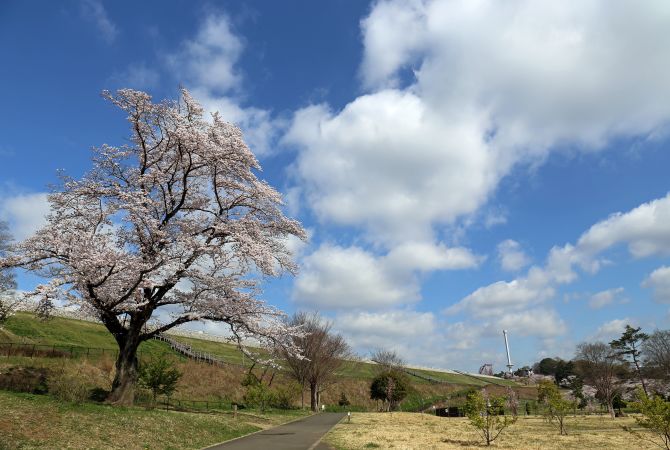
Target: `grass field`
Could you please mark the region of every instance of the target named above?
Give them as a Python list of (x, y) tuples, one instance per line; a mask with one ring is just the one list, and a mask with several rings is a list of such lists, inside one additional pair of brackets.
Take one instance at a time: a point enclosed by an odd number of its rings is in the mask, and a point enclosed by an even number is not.
[(262, 414), (240, 414), (236, 420), (229, 414), (203, 414), (133, 408), (123, 408), (94, 404), (74, 405), (59, 403), (48, 396), (21, 394), (0, 391), (0, 450), (19, 449), (82, 449), (102, 448), (109, 449), (197, 449), (294, 419), (307, 413), (299, 411), (286, 411)]
[[(5, 326), (6, 331), (0, 330), (0, 342), (21, 342), (33, 344), (66, 345), (116, 349), (116, 343), (110, 334), (101, 324), (59, 317), (54, 317), (45, 323), (29, 313), (18, 313), (9, 319)], [(174, 336), (177, 340), (191, 345), (194, 350), (210, 353), (232, 363), (249, 365), (250, 362), (235, 345), (190, 337)], [(480, 377), (429, 370), (417, 369), (413, 372), (447, 383), (461, 385), (482, 386), (490, 383), (515, 386), (516, 383), (500, 379), (492, 380)], [(369, 380), (375, 375), (375, 366), (366, 362), (354, 361), (346, 361), (336, 374), (340, 377)], [(150, 356), (171, 351), (166, 343), (155, 341), (141, 343), (140, 353)], [(412, 383), (421, 384), (430, 383), (422, 378), (412, 377)], [(263, 355), (263, 349), (257, 350)]]
[[(473, 449), (486, 447), (477, 432), (465, 418), (443, 418), (425, 414), (407, 413), (352, 413), (351, 424), (344, 421), (335, 427), (326, 437), (325, 442), (339, 450), (351, 450), (375, 448), (388, 449)], [(621, 426), (630, 426), (652, 438), (652, 435), (636, 427), (632, 417), (612, 419), (607, 416), (580, 416), (566, 419), (568, 436), (559, 436), (557, 427), (536, 416), (520, 417), (517, 423), (506, 429), (490, 448), (554, 450), (603, 450), (607, 449), (636, 450), (659, 448), (652, 444), (638, 439), (622, 429)]]

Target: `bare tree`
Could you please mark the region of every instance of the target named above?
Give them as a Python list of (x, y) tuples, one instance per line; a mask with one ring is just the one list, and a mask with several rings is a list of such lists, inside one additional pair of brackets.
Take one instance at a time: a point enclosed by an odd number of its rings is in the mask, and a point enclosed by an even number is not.
[(670, 378), (670, 330), (655, 330), (642, 345), (642, 355), (646, 366), (656, 369), (660, 376), (666, 378)]
[(587, 384), (594, 386), (604, 402), (607, 404), (608, 410), (613, 419), (615, 416), (613, 401), (616, 394), (618, 381), (616, 376), (617, 368), (617, 355), (616, 351), (606, 344), (601, 342), (589, 343), (584, 342), (578, 345), (576, 354), (577, 368), (581, 376)]
[[(301, 355), (296, 355), (292, 350), (280, 345), (277, 349), (280, 355), (285, 361), (291, 375), (302, 387), (309, 386), (310, 392), (310, 406), (313, 411), (317, 411), (319, 406), (319, 396), (335, 372), (342, 364), (344, 359), (350, 355), (350, 348), (342, 336), (331, 332), (331, 323), (325, 321), (316, 313), (296, 312), (286, 323), (291, 328), (300, 327), (303, 335), (293, 335), (292, 340), (293, 346), (300, 351)], [(302, 402), (304, 407), (304, 396)]]
[[(14, 291), (16, 288), (15, 274), (9, 269), (0, 270), (0, 328), (13, 312), (17, 304)], [(0, 222), (0, 257), (4, 256), (8, 248), (11, 241), (11, 236), (8, 230), (7, 224), (4, 222)]]
[(377, 364), (376, 371), (380, 373), (391, 371), (402, 371), (406, 364), (402, 357), (399, 356), (395, 350), (389, 350), (381, 348), (378, 348), (371, 353), (370, 359)]
[[(290, 332), (283, 322), (284, 314), (258, 299), (261, 277), (296, 271), (287, 243), (290, 237), (305, 238), (304, 231), (299, 223), (283, 216), (281, 194), (255, 175), (261, 166), (244, 141), (241, 131), (214, 113), (209, 121), (198, 102), (183, 88), (179, 101), (153, 102), (149, 94), (124, 88), (115, 95), (105, 92), (104, 96), (123, 111), (130, 125), (130, 140), (120, 147), (104, 145), (94, 150), (93, 169), (79, 181), (64, 177), (63, 184), (49, 195), (51, 210), (46, 225), (25, 241), (13, 246), (8, 257), (0, 259), (0, 267), (21, 267), (49, 279), (50, 283), (38, 287), (33, 294), (48, 308), (53, 298), (59, 297), (100, 320), (115, 338), (119, 349), (110, 402), (131, 405), (138, 372), (137, 350), (140, 344), (158, 334), (188, 322), (210, 320), (227, 324), (239, 343), (251, 335), (269, 346), (289, 338)], [(162, 323), (154, 322), (162, 310)]]

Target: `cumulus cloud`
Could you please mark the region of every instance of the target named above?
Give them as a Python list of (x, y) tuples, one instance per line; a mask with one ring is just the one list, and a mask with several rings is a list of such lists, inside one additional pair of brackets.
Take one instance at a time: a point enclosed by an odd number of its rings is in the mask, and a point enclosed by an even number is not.
[(415, 286), (408, 286), (403, 280), (395, 279), (379, 265), (372, 254), (358, 247), (345, 248), (332, 245), (324, 245), (303, 259), (300, 274), (294, 284), (293, 298), (301, 304), (320, 309), (369, 308), (388, 306), (418, 299), (418, 293)]
[(336, 315), (334, 319), (334, 328), (344, 336), (351, 345), (361, 353), (365, 354), (374, 349), (379, 348), (391, 349), (396, 351), (406, 360), (427, 362), (431, 360), (431, 350), (438, 339), (438, 325), (434, 314), (430, 312), (421, 312), (410, 310), (389, 310), (384, 312), (345, 313)]
[(636, 326), (636, 321), (627, 317), (622, 319), (614, 319), (603, 324), (597, 329), (595, 334), (589, 337), (589, 341), (597, 341), (608, 342), (614, 339), (619, 338), (625, 329), (626, 325)]
[(670, 255), (670, 231), (667, 226), (670, 221), (670, 193), (664, 197), (643, 204), (628, 212), (614, 214), (607, 219), (594, 225), (584, 234), (579, 239), (578, 246), (587, 252), (595, 254), (620, 243), (626, 243), (630, 252), (634, 257), (639, 258), (654, 255)]
[(655, 270), (642, 282), (642, 286), (653, 290), (653, 296), (654, 300), (660, 303), (670, 303), (670, 267), (662, 266)]
[(201, 25), (195, 37), (182, 42), (179, 52), (168, 57), (169, 62), (172, 68), (196, 85), (208, 90), (215, 94), (224, 94), (234, 88), (238, 88), (241, 81), (241, 75), (236, 71), (235, 65), (244, 47), (241, 39), (233, 32), (229, 17), (221, 15), (209, 15)]
[(601, 291), (591, 296), (589, 300), (589, 307), (593, 309), (599, 309), (611, 304), (624, 292), (624, 288), (622, 287), (615, 288)]
[[(595, 224), (582, 234), (575, 244), (552, 247), (543, 266), (532, 266), (525, 275), (509, 281), (500, 281), (479, 288), (454, 305), (446, 309), (447, 314), (465, 311), (477, 317), (499, 314), (510, 309), (519, 310), (547, 301), (553, 297), (558, 286), (574, 282), (579, 276), (578, 269), (588, 273), (596, 273), (602, 265), (600, 255), (607, 250), (618, 245), (626, 245), (633, 257), (638, 257), (667, 254), (670, 237), (670, 228), (660, 225), (670, 209), (670, 194), (662, 198), (650, 201), (624, 213), (617, 213), (602, 221)], [(611, 302), (622, 292), (621, 288), (595, 294), (588, 302), (592, 308), (602, 307)], [(662, 286), (660, 281), (652, 281), (651, 276), (645, 283), (645, 287)], [(655, 277), (660, 280), (662, 275)]]
[(420, 288), (417, 272), (444, 269), (454, 269), (475, 267), (481, 259), (464, 248), (448, 248), (442, 245), (436, 246), (424, 243), (408, 243), (396, 248), (386, 255), (378, 256), (360, 247), (355, 246), (345, 247), (329, 244), (322, 245), (315, 251), (303, 258), (301, 270), (294, 284), (293, 299), (299, 304), (312, 308), (332, 310), (374, 308), (381, 308), (414, 302), (420, 300)]
[(661, 0), (636, 3), (584, 2), (572, 1), (548, 4), (522, 0), (509, 2), (429, 1), (389, 1), (378, 1), (362, 24), (365, 48), (361, 69), (368, 91), (336, 112), (325, 104), (307, 106), (296, 113), (285, 141), (301, 149), (295, 166), (309, 203), (322, 221), (365, 227), (372, 239), (401, 240), (407, 235), (431, 238), (434, 227), (450, 223), (483, 207), (502, 180), (515, 165), (541, 163), (551, 151), (595, 151), (618, 136), (648, 136), (667, 126), (670, 116), (670, 104), (663, 100), (670, 92), (670, 78), (660, 75), (670, 70), (670, 15)]
[(47, 193), (34, 193), (30, 194), (7, 195), (0, 199), (0, 219), (7, 221), (12, 235), (16, 240), (22, 240), (30, 236), (40, 228), (46, 224), (46, 216), (49, 212), (50, 208), (47, 199)]
[[(282, 141), (298, 149), (294, 173), (303, 199), (322, 223), (354, 227), (362, 232), (363, 239), (388, 252), (389, 260), (410, 240), (432, 243), (434, 253), (439, 253), (438, 232), (474, 216), (486, 206), (503, 178), (516, 167), (541, 164), (551, 152), (591, 152), (601, 150), (613, 139), (621, 137), (652, 137), (670, 123), (670, 79), (661, 75), (670, 69), (670, 13), (662, 1), (623, 3), (570, 1), (550, 4), (521, 0), (501, 2), (379, 0), (362, 22), (364, 57), (360, 68), (365, 92), (337, 111), (325, 103), (308, 105), (296, 112)], [(597, 272), (602, 262), (594, 256), (618, 242), (626, 242), (635, 257), (670, 248), (662, 223), (668, 222), (663, 204), (670, 202), (667, 198), (624, 216), (615, 216), (589, 230), (578, 243), (552, 249), (544, 266), (531, 268), (527, 275), (481, 288), (461, 301), (457, 309), (473, 311), (520, 309), (540, 304), (553, 296), (557, 285), (575, 281), (579, 271)], [(519, 270), (530, 262), (517, 244), (507, 242), (498, 250), (504, 270)], [(419, 270), (440, 270), (446, 265), (440, 258), (405, 259)], [(401, 294), (382, 283), (392, 295), (415, 297), (415, 286)]]
[(498, 259), (502, 269), (508, 271), (517, 271), (526, 266), (530, 263), (530, 259), (521, 248), (521, 245), (516, 241), (508, 239), (498, 244), (497, 248), (498, 254)]
[(534, 336), (542, 338), (553, 338), (565, 334), (567, 327), (564, 321), (555, 310), (544, 308), (535, 308), (529, 310), (504, 313), (494, 321), (488, 323), (486, 327), (490, 332), (499, 333), (504, 329), (508, 330), (513, 333), (520, 336)]
[(93, 23), (99, 31), (100, 35), (108, 44), (112, 44), (116, 39), (118, 35), (118, 29), (115, 23), (110, 18), (101, 0), (82, 0), (81, 4), (81, 13), (83, 18)]
[(282, 127), (282, 122), (272, 117), (272, 113), (267, 110), (245, 105), (242, 98), (243, 84), (243, 75), (237, 66), (244, 49), (244, 41), (235, 31), (229, 17), (224, 14), (210, 14), (203, 21), (194, 37), (183, 41), (175, 53), (167, 55), (165, 59), (170, 70), (192, 93), (194, 97), (202, 103), (206, 110), (220, 112), (223, 119), (238, 125), (244, 132), (247, 143), (256, 154), (261, 156), (268, 154)]

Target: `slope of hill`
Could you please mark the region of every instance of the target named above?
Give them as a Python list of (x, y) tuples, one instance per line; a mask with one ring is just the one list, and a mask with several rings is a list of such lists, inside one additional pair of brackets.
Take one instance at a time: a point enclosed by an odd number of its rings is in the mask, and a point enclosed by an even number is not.
[[(98, 323), (62, 317), (55, 317), (45, 322), (29, 313), (20, 312), (10, 318), (0, 333), (0, 343), (7, 342), (48, 345), (76, 346), (100, 348), (115, 350), (116, 344), (112, 336), (102, 325)], [(411, 369), (407, 372), (412, 375), (413, 382), (421, 384), (444, 383), (459, 385), (482, 386), (489, 384), (516, 386), (516, 383), (507, 380), (497, 379), (448, 370), (426, 369)], [(190, 345), (194, 350), (209, 353), (231, 364), (249, 366), (252, 362), (233, 344), (177, 335), (171, 335), (175, 340)], [(375, 372), (375, 364), (364, 361), (346, 361), (337, 373), (339, 377), (357, 379), (371, 379)], [(141, 343), (140, 354), (149, 356), (171, 351), (168, 345), (163, 342), (153, 341)], [(261, 349), (257, 349), (260, 354), (265, 352)]]

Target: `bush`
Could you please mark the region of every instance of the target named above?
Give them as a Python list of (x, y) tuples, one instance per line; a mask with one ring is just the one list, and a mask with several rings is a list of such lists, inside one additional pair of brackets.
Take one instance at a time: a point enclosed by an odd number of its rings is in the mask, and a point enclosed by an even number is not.
[(92, 394), (96, 389), (104, 390), (111, 388), (110, 376), (111, 375), (96, 367), (83, 362), (73, 364), (68, 364), (58, 371), (50, 375), (47, 380), (48, 389), (49, 393), (61, 401), (79, 404), (91, 398)]
[(470, 422), (480, 433), (488, 446), (501, 434), (504, 429), (516, 422), (516, 416), (510, 416), (504, 415), (504, 406), (507, 400), (505, 397), (489, 397), (487, 393), (477, 392), (468, 394), (465, 406), (465, 412)]
[(163, 356), (152, 360), (147, 363), (140, 366), (139, 377), (140, 384), (148, 389), (152, 392), (153, 402), (155, 405), (158, 395), (164, 395), (169, 398), (175, 390), (178, 382), (182, 375), (174, 366), (174, 364)]
[(382, 373), (376, 376), (373, 380), (370, 387), (370, 398), (374, 400), (380, 400), (384, 402), (388, 411), (395, 410), (400, 401), (404, 399), (408, 392), (409, 388), (409, 381), (405, 375), (397, 371), (394, 370)]
[(301, 390), (300, 386), (295, 383), (292, 383), (284, 386), (279, 386), (273, 389), (270, 396), (271, 406), (280, 409), (289, 409), (293, 408), (293, 403), (299, 394)]
[(637, 393), (639, 400), (631, 405), (640, 411), (643, 416), (642, 418), (636, 417), (635, 419), (638, 425), (648, 430), (657, 436), (658, 440), (653, 440), (638, 432), (630, 428), (624, 428), (640, 439), (650, 441), (662, 448), (670, 449), (670, 403), (666, 402), (661, 396), (656, 396), (648, 397), (641, 388)]
[(263, 412), (276, 401), (275, 393), (262, 383), (259, 383), (247, 386), (247, 391), (244, 397), (244, 401), (248, 406), (260, 409)]
[(80, 404), (87, 400), (89, 396), (90, 387), (86, 381), (77, 372), (67, 368), (49, 377), (48, 382), (49, 393), (61, 401)]
[(49, 372), (46, 368), (24, 367), (11, 367), (6, 371), (0, 374), (0, 389), (4, 389), (8, 390), (38, 394), (43, 394), (48, 391), (47, 380), (49, 376)]
[(338, 405), (342, 407), (345, 407), (350, 405), (350, 402), (346, 396), (347, 395), (343, 392), (341, 392), (341, 394), (340, 398), (338, 402)]

